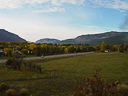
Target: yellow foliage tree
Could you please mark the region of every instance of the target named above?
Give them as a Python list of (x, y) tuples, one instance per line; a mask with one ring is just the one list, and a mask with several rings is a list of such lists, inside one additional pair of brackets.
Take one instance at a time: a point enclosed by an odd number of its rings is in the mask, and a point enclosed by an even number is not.
[(66, 53), (68, 53), (68, 48), (65, 48), (64, 51)]
[(45, 44), (41, 44), (41, 47), (44, 48), (45, 46)]
[(103, 40), (100, 51), (103, 52), (105, 51), (105, 42)]
[(29, 45), (29, 49), (32, 50), (35, 48), (36, 48), (36, 44), (32, 43)]
[(113, 45), (113, 46), (116, 50), (117, 52), (119, 48), (118, 45)]

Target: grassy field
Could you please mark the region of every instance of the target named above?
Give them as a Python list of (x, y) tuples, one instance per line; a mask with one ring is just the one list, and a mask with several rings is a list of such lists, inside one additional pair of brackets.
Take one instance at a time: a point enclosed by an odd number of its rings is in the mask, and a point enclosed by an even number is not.
[(4, 64), (0, 64), (0, 83), (4, 83), (8, 84), (12, 87), (16, 89), (17, 91), (21, 89), (22, 88), (27, 88), (32, 96), (52, 96), (50, 95), (57, 96), (71, 96), (73, 93), (74, 82), (75, 80), (79, 81), (84, 79), (84, 78), (88, 76), (91, 77), (93, 74), (93, 69), (95, 66), (99, 68), (102, 68), (101, 75), (106, 81), (109, 77), (109, 76), (116, 81), (118, 80), (120, 84), (121, 83), (128, 83), (128, 53), (121, 53), (117, 52), (113, 53), (94, 53), (85, 55), (81, 55), (66, 57), (43, 59), (31, 61), (36, 64), (41, 64), (43, 69), (41, 74), (38, 70), (31, 70), (22, 66), (21, 71), (17, 70), (9, 69), (4, 66)]

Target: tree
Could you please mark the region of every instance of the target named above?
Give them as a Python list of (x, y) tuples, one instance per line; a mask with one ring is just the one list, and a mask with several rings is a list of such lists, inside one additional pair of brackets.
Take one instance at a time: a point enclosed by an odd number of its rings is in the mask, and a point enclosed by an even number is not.
[(73, 45), (70, 45), (68, 48), (68, 52), (70, 53), (74, 53), (75, 49)]
[(28, 54), (28, 50), (26, 49), (22, 49), (22, 51), (21, 52), (26, 55)]
[(4, 51), (5, 51), (7, 56), (10, 57), (12, 56), (12, 51), (14, 51), (10, 48), (5, 48)]
[(100, 51), (100, 45), (96, 45), (95, 47), (96, 51)]
[(68, 48), (65, 48), (64, 51), (66, 53), (68, 53)]
[(6, 63), (5, 64), (6, 66), (10, 66), (16, 70), (18, 68), (20, 70), (21, 70), (21, 66), (24, 56), (20, 55), (15, 53), (13, 56), (13, 57), (7, 59)]
[(103, 52), (105, 51), (105, 42), (103, 40), (100, 51)]
[(43, 49), (38, 45), (35, 49), (35, 53), (37, 56), (41, 56), (42, 54), (41, 50)]
[(36, 44), (32, 43), (29, 45), (29, 49), (32, 50), (35, 48), (36, 48)]
[(60, 53), (64, 53), (65, 46), (59, 46), (60, 50)]
[(126, 45), (124, 44), (121, 45), (125, 52), (126, 51), (127, 51)]
[(111, 51), (118, 51), (118, 45), (114, 45), (111, 47)]

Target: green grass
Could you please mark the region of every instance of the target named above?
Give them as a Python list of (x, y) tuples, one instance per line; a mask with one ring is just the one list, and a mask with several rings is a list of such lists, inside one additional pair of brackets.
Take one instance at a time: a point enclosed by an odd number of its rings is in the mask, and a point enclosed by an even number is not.
[(113, 53), (95, 53), (84, 55), (65, 57), (53, 58), (45, 59), (45, 58), (38, 60), (33, 60), (32, 62), (37, 64), (41, 64), (43, 68), (43, 70), (41, 74), (38, 70), (31, 70), (28, 68), (24, 68), (24, 66), (22, 66), (21, 71), (17, 70), (9, 69), (3, 64), (0, 65), (0, 83), (4, 82), (5, 83), (9, 84), (10, 86), (14, 87), (18, 90), (21, 88), (27, 88), (32, 95), (33, 96), (52, 96), (50, 95), (57, 96), (71, 96), (71, 94), (73, 94), (74, 81), (77, 80), (81, 80), (88, 76), (90, 76), (90, 78), (93, 74), (93, 69), (95, 66), (99, 68), (102, 68), (101, 75), (103, 77), (104, 77), (106, 81), (109, 77), (109, 76), (116, 81), (118, 80), (121, 83), (127, 83), (128, 81), (128, 53), (122, 53), (117, 52)]

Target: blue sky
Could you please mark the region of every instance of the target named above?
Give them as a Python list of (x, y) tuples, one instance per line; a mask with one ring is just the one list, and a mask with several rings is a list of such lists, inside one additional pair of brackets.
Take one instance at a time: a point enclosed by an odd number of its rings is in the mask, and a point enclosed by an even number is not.
[(25, 39), (29, 41), (35, 42), (37, 40), (45, 38), (54, 38), (62, 40), (70, 38), (74, 38), (80, 35), (93, 34), (101, 33), (111, 31), (128, 31), (127, 28), (121, 29), (120, 30), (120, 26), (124, 23), (125, 20), (126, 27), (128, 25), (125, 19), (128, 18), (128, 0), (0, 0), (0, 29), (4, 29), (11, 32), (16, 34)]

